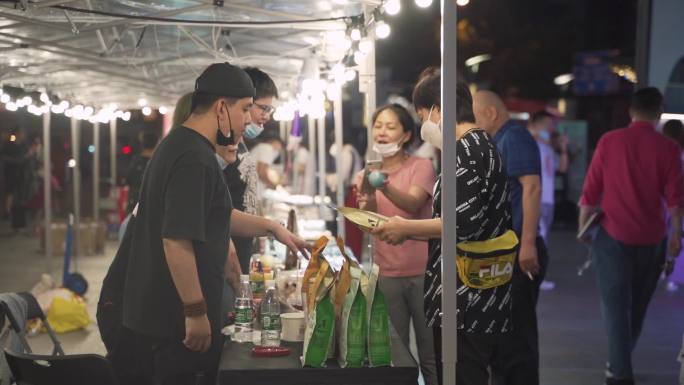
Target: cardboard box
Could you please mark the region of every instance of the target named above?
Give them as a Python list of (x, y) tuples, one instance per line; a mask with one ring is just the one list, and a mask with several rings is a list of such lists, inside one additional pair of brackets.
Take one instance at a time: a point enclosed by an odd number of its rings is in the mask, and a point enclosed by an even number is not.
[[(80, 242), (79, 255), (85, 256), (99, 254), (103, 253), (104, 249), (106, 234), (105, 224), (102, 221), (97, 223), (91, 220), (83, 220), (80, 224)], [(67, 224), (63, 221), (59, 222), (53, 222), (51, 225), (51, 231), (52, 255), (58, 257), (64, 257)], [(45, 245), (44, 228), (40, 228), (40, 239), (41, 251), (45, 251)]]

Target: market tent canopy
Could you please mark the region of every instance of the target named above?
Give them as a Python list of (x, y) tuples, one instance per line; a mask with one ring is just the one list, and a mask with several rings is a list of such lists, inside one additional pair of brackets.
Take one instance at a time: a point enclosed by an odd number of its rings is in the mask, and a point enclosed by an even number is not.
[(224, 61), (243, 66), (257, 66), (272, 75), (287, 99), (297, 92), (306, 60), (315, 57), (323, 71), (348, 56), (350, 40), (346, 37), (351, 27), (361, 24), (369, 25), (372, 20), (362, 18), (363, 10), (374, 9), (380, 5), (380, 1), (274, 1), (227, 1), (217, 0), (131, 1), (127, 0), (35, 1), (0, 1), (0, 84), (19, 87), (29, 91), (42, 90), (73, 103), (94, 104), (115, 103), (120, 109), (138, 108), (138, 100), (143, 99), (152, 107), (173, 105), (179, 96), (193, 89), (195, 77), (210, 63)]

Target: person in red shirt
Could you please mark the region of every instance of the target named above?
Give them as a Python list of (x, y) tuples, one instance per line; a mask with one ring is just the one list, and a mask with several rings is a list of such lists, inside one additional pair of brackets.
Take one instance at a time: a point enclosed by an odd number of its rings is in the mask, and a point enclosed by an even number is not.
[[(598, 232), (591, 245), (598, 286), (601, 295), (602, 311), (609, 341), (609, 356), (606, 374), (606, 385), (634, 385), (631, 354), (636, 345), (645, 317), (647, 308), (662, 271), (667, 253), (672, 256), (678, 255), (681, 248), (682, 169), (678, 145), (657, 132), (655, 127), (663, 111), (663, 95), (655, 88), (643, 88), (633, 95), (629, 111), (633, 122), (628, 127), (607, 133), (600, 139), (590, 165), (580, 200), (579, 229), (583, 228), (592, 214), (599, 206), (603, 214)], [(668, 242), (663, 201), (667, 205), (673, 220), (673, 233)]]

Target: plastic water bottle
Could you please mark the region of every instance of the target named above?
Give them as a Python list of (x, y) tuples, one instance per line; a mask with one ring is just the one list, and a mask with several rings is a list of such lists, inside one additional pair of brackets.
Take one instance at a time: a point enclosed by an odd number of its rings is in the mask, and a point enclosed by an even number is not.
[(240, 343), (247, 342), (251, 342), (252, 338), (252, 320), (253, 316), (252, 299), (252, 295), (250, 285), (249, 275), (241, 275), (241, 287), (240, 292), (235, 301), (235, 321), (234, 340)]
[(268, 280), (266, 283), (267, 290), (265, 296), (262, 301), (260, 310), (261, 316), (261, 324), (262, 328), (261, 335), (261, 346), (280, 346), (281, 330), (280, 307), (274, 280)]

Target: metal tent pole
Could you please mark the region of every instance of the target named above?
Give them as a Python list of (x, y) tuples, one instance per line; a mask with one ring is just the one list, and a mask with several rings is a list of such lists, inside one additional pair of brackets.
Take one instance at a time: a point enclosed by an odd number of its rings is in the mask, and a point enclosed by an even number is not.
[(442, 176), (442, 210), (441, 217), (443, 222), (442, 255), (442, 272), (443, 282), (442, 309), (443, 313), (442, 324), (447, 326), (442, 328), (442, 342), (443, 380), (445, 385), (456, 385), (457, 337), (457, 329), (452, 326), (457, 324), (457, 311), (456, 246), (457, 241), (456, 226), (456, 211), (452, 208), (456, 207), (456, 147), (455, 134), (456, 120), (457, 48), (456, 32), (457, 28), (457, 9), (456, 2), (452, 0), (441, 0), (442, 23), (441, 27), (442, 75), (442, 82), (441, 86), (442, 94), (441, 106), (443, 127)]
[(51, 155), (51, 114), (49, 111), (43, 114), (43, 156), (44, 212), (45, 218), (44, 231), (46, 274), (52, 274), (52, 235), (51, 231), (52, 215), (52, 202), (51, 197), (52, 189), (51, 182), (52, 178), (51, 161), (50, 163)]
[(321, 200), (326, 196), (326, 144), (325, 117), (317, 119), (318, 137), (317, 136), (318, 142), (317, 151), (318, 157), (318, 194)]
[(100, 179), (100, 124), (96, 122), (97, 123), (93, 123), (93, 143), (94, 147), (93, 158), (93, 219), (97, 225), (99, 218), (99, 213)]
[(375, 42), (373, 41), (371, 50), (367, 55), (362, 66), (360, 66), (359, 77), (359, 91), (365, 94), (364, 117), (364, 122), (367, 129), (367, 141), (368, 145), (366, 151), (366, 159), (378, 159), (375, 153), (372, 149), (372, 145), (373, 141), (371, 128), (372, 124), (372, 116), (377, 107), (376, 73), (375, 46), (376, 48)]
[(117, 118), (113, 118), (110, 122), (110, 181), (113, 189), (117, 183), (116, 179), (117, 169), (116, 159), (117, 161), (116, 153), (117, 155)]
[(74, 117), (71, 117), (71, 124), (72, 157), (75, 163), (72, 171), (73, 181), (73, 213), (74, 217), (73, 240), (73, 256), (76, 257), (80, 254), (80, 225), (81, 191), (80, 154), (80, 121)]
[[(337, 94), (337, 98), (333, 101), (334, 113), (335, 142), (337, 149), (337, 154), (335, 158), (336, 166), (337, 184), (336, 205), (340, 207), (344, 206), (345, 198), (345, 186), (344, 184), (346, 176), (340, 174), (342, 163), (343, 133), (343, 115), (341, 89), (338, 87)], [(344, 217), (339, 213), (337, 213), (338, 235), (345, 239), (345, 226)]]
[(311, 172), (307, 176), (305, 172), (306, 179), (304, 185), (304, 189), (303, 193), (307, 195), (315, 195), (315, 188), (316, 162), (315, 158), (316, 150), (316, 136), (315, 119), (309, 114), (307, 115), (308, 121), (307, 127), (308, 139), (308, 145), (309, 155), (307, 159), (307, 166)]

